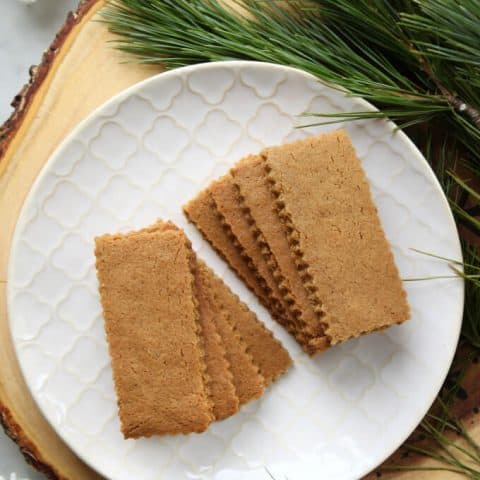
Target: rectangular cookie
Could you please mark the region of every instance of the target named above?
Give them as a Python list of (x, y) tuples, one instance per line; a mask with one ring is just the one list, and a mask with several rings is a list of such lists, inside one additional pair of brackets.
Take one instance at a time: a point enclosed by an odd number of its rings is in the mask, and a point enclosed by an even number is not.
[(172, 434), (204, 431), (213, 419), (212, 404), (205, 382), (205, 360), (199, 337), (198, 313), (194, 293), (194, 281), (191, 269), (192, 253), (181, 231), (145, 232), (123, 235), (107, 235), (96, 238), (95, 249), (97, 272), (105, 325), (118, 401), (122, 433), (127, 438), (148, 437), (155, 434)]
[(275, 200), (267, 183), (264, 159), (258, 155), (251, 155), (241, 160), (231, 171), (235, 183), (240, 192), (240, 200), (250, 218), (250, 230), (254, 232), (254, 236), (279, 287), (285, 297), (291, 313), (295, 320), (296, 338), (307, 353), (314, 354), (324, 350), (328, 347), (328, 342), (324, 334), (320, 319), (320, 315), (315, 312), (307, 291), (301, 279), (291, 252), (286, 232), (276, 213)]
[(215, 203), (217, 209), (223, 220), (225, 228), (229, 229), (247, 261), (247, 263), (256, 275), (257, 281), (261, 282), (267, 294), (275, 317), (284, 325), (293, 332), (293, 321), (290, 317), (287, 303), (283, 301), (282, 295), (279, 290), (278, 286), (262, 254), (261, 249), (257, 243), (247, 219), (242, 210), (240, 202), (239, 193), (233, 181), (233, 178), (229, 173), (211, 185), (208, 189)]
[(346, 133), (341, 130), (285, 145), (266, 149), (261, 153), (265, 160), (271, 189), (276, 198), (278, 214), (288, 231), (289, 243), (299, 271), (317, 311), (321, 312), (325, 333), (333, 344), (370, 332), (403, 322), (409, 318), (409, 310), (402, 284), (370, 193), (369, 186), (360, 162)]
[(225, 346), (215, 326), (216, 318), (220, 313), (218, 308), (208, 286), (202, 279), (202, 275), (198, 268), (195, 268), (195, 290), (198, 303), (203, 345), (205, 352), (205, 360), (208, 377), (208, 384), (210, 392), (210, 396), (213, 402), (213, 412), (217, 420), (223, 419), (236, 413), (239, 408), (239, 400), (236, 391), (230, 365), (228, 361)]
[[(227, 402), (227, 410), (230, 411), (234, 406), (231, 396), (232, 392), (226, 383), (231, 379), (236, 399), (236, 412), (239, 406), (259, 397), (263, 394), (266, 384), (265, 379), (259, 370), (259, 366), (249, 352), (250, 345), (241, 335), (237, 328), (236, 319), (230, 319), (230, 312), (219, 303), (215, 286), (215, 282), (219, 280), (213, 271), (201, 260), (194, 255), (195, 261), (195, 284), (201, 317), (208, 320), (207, 328), (201, 332), (205, 340), (206, 354), (207, 371), (209, 375), (209, 382), (212, 398), (217, 405), (218, 399), (219, 390), (223, 388), (230, 397), (225, 399)], [(219, 337), (225, 356), (225, 363), (221, 362), (215, 363), (212, 357), (212, 353), (219, 353), (212, 350), (208, 333), (213, 329)], [(162, 224), (162, 229), (179, 228), (170, 222)], [(222, 415), (217, 418), (224, 418), (228, 416), (222, 406)], [(228, 371), (224, 370), (221, 366), (228, 366)], [(228, 287), (224, 286), (228, 291)]]
[[(215, 318), (219, 311), (207, 284), (203, 281), (197, 266), (196, 257), (193, 253), (193, 259), (195, 263), (194, 272), (194, 289), (199, 313), (200, 335), (205, 354), (205, 360), (208, 386), (211, 399), (213, 403), (213, 413), (216, 420), (224, 419), (236, 413), (239, 408), (239, 400), (236, 392), (232, 373), (226, 355), (225, 347), (215, 325)], [(181, 231), (176, 225), (169, 221), (165, 222), (160, 220), (155, 224), (142, 231), (163, 231), (172, 230)], [(185, 236), (185, 241), (190, 245), (188, 240)]]
[(221, 338), (225, 347), (226, 357), (229, 362), (235, 388), (236, 394), (241, 405), (259, 397), (263, 394), (265, 387), (265, 380), (254, 361), (251, 354), (248, 351), (248, 345), (240, 335), (233, 323), (229, 321), (228, 317), (229, 313), (222, 308), (218, 301), (216, 287), (210, 282), (215, 282), (216, 276), (202, 261), (197, 260), (196, 274), (199, 282), (203, 287), (209, 291), (209, 295), (213, 298), (216, 311), (213, 317), (215, 322), (215, 327)]
[(258, 367), (261, 374), (264, 378), (267, 386), (282, 374), (288, 370), (292, 363), (289, 353), (265, 326), (258, 320), (256, 316), (228, 287), (222, 280), (203, 264), (200, 268), (208, 278), (216, 299), (218, 303), (224, 311), (228, 313), (227, 320), (231, 326), (241, 337), (247, 346), (247, 351), (251, 354), (253, 361)]
[(208, 190), (203, 190), (191, 201), (184, 205), (183, 209), (188, 219), (195, 225), (205, 238), (256, 295), (267, 308), (270, 308), (269, 300), (267, 294), (258, 281), (254, 273), (247, 263), (237, 247), (233, 242), (220, 220), (218, 213), (213, 200)]

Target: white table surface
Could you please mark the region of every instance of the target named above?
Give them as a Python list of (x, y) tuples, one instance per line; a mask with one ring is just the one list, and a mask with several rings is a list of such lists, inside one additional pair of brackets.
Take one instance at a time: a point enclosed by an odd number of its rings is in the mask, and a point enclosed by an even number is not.
[[(28, 79), (28, 70), (31, 65), (39, 63), (43, 50), (47, 48), (53, 39), (56, 32), (63, 23), (67, 12), (75, 8), (78, 0), (39, 0), (30, 6), (14, 0), (0, 0), (1, 5), (0, 22), (0, 63), (2, 67), (0, 74), (0, 124), (11, 114), (10, 102)], [(0, 480), (42, 480), (44, 476), (36, 472), (26, 464), (16, 445), (0, 430)]]

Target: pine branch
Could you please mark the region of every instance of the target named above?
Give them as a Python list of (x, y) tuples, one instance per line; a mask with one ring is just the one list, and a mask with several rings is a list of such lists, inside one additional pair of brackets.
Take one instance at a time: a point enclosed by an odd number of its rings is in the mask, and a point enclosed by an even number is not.
[[(466, 101), (471, 95), (470, 89), (458, 88), (461, 84), (457, 83), (454, 91), (441, 81), (434, 69), (444, 71), (449, 66), (449, 73), (447, 78), (479, 77), (480, 69), (480, 60), (478, 54), (478, 50), (480, 43), (480, 2), (470, 0), (459, 2), (455, 0), (423, 0), (418, 3), (421, 13), (401, 13), (401, 23), (410, 31), (423, 37), (415, 41), (418, 55), (426, 59), (424, 70), (434, 82), (438, 89), (456, 111), (469, 117), (476, 127), (480, 129), (480, 110)], [(478, 95), (475, 99), (475, 104), (478, 105)]]

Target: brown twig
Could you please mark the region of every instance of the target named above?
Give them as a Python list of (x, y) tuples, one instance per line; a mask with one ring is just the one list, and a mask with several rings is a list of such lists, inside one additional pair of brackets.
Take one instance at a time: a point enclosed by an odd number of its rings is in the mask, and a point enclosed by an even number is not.
[(461, 114), (468, 116), (477, 128), (480, 129), (480, 111), (457, 96), (448, 90), (437, 77), (434, 73), (429, 64), (422, 56), (420, 62), (422, 69), (432, 81), (446, 101), (454, 110)]
[(472, 121), (476, 127), (480, 129), (480, 113), (477, 109), (465, 102), (457, 96), (453, 94), (449, 91), (439, 82), (433, 79), (437, 87), (441, 93), (445, 98), (450, 105), (459, 113), (467, 115)]

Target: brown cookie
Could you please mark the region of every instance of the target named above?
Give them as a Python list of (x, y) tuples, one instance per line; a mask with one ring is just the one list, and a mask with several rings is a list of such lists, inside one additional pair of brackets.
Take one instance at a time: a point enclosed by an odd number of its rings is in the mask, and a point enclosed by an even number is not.
[(218, 303), (227, 314), (227, 320), (235, 331), (239, 334), (247, 346), (247, 351), (251, 354), (253, 361), (258, 367), (265, 380), (267, 386), (282, 374), (288, 370), (292, 363), (292, 361), (286, 349), (281, 344), (256, 316), (228, 287), (223, 281), (200, 261), (198, 268), (204, 272), (209, 278), (210, 284)]
[(201, 329), (202, 329), (202, 340), (205, 352), (205, 360), (208, 377), (210, 394), (213, 404), (213, 412), (217, 420), (225, 418), (232, 415), (238, 411), (239, 407), (239, 399), (236, 393), (234, 384), (234, 380), (229, 363), (227, 359), (225, 347), (215, 325), (216, 317), (221, 313), (210, 291), (209, 285), (205, 283), (200, 271), (197, 267), (195, 270), (195, 290), (198, 303)]
[(292, 331), (294, 321), (288, 311), (288, 306), (281, 293), (269, 267), (256, 240), (247, 218), (241, 208), (239, 193), (233, 181), (233, 177), (229, 174), (212, 184), (208, 189), (223, 220), (224, 225), (232, 234), (247, 263), (255, 274), (258, 282), (262, 284), (267, 294), (272, 310), (272, 314), (284, 325)]
[(301, 279), (291, 252), (286, 232), (276, 213), (276, 205), (267, 181), (264, 159), (260, 156), (252, 155), (241, 160), (232, 170), (233, 179), (240, 192), (240, 200), (245, 209), (245, 214), (251, 219), (250, 228), (280, 290), (283, 294), (291, 314), (295, 321), (296, 338), (308, 354), (318, 353), (328, 347), (328, 342), (324, 334), (319, 316), (314, 310), (307, 291)]
[(360, 162), (349, 139), (343, 130), (264, 150), (261, 155), (265, 158), (271, 189), (275, 196), (279, 216), (288, 232), (289, 243), (302, 279), (317, 312), (321, 314), (325, 332), (332, 344), (402, 322), (409, 318), (409, 310), (402, 284), (370, 193), (369, 186)]
[[(235, 389), (234, 380), (226, 354), (225, 347), (215, 325), (215, 317), (220, 314), (219, 308), (210, 292), (210, 288), (198, 268), (195, 254), (193, 254), (195, 283), (194, 284), (199, 314), (199, 322), (201, 329), (201, 340), (205, 353), (206, 370), (208, 377), (207, 381), (211, 400), (213, 401), (213, 412), (217, 420), (223, 419), (236, 413), (239, 408), (239, 400)], [(164, 231), (171, 230), (182, 231), (171, 222), (164, 222), (160, 220), (155, 224), (142, 231), (154, 231), (159, 230)], [(185, 236), (185, 240), (191, 249), (190, 243)]]
[(240, 404), (243, 404), (260, 397), (263, 394), (265, 386), (265, 380), (247, 349), (248, 345), (235, 326), (235, 323), (229, 318), (230, 312), (222, 307), (217, 296), (218, 293), (214, 282), (217, 277), (213, 273), (203, 262), (198, 260), (197, 267), (197, 273), (199, 280), (205, 287), (209, 289), (209, 293), (214, 299), (217, 311), (214, 317), (215, 325), (225, 347), (226, 357), (229, 362), (235, 388)]
[(118, 401), (122, 432), (126, 438), (135, 438), (157, 434), (172, 434), (204, 431), (213, 419), (212, 404), (206, 384), (206, 371), (204, 354), (199, 337), (198, 313), (193, 288), (194, 281), (191, 269), (192, 253), (181, 231), (152, 232), (146, 231), (141, 233), (126, 235), (106, 235), (96, 239), (97, 274)]
[(195, 198), (186, 204), (183, 208), (188, 219), (195, 225), (205, 238), (256, 295), (267, 308), (270, 308), (268, 294), (258, 280), (254, 271), (242, 255), (238, 247), (234, 242), (231, 236), (222, 223), (214, 202), (208, 190), (204, 190), (198, 194)]

